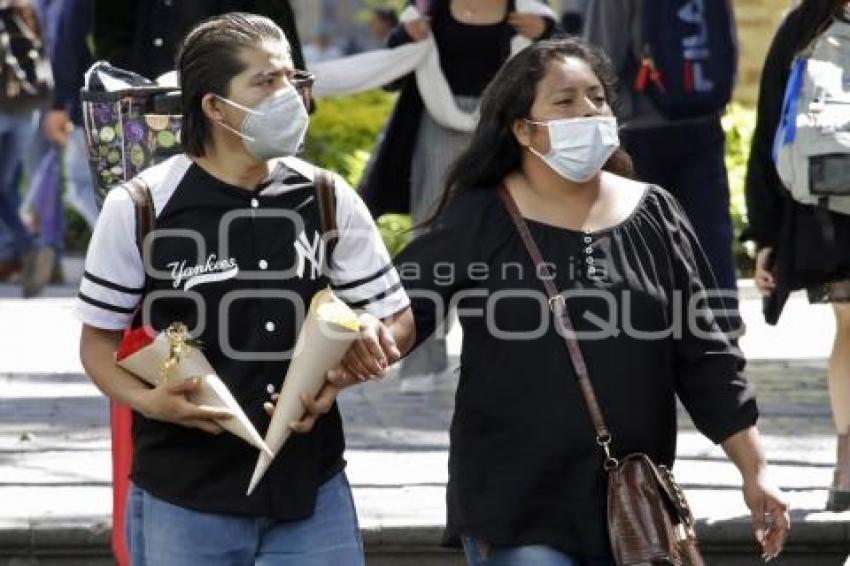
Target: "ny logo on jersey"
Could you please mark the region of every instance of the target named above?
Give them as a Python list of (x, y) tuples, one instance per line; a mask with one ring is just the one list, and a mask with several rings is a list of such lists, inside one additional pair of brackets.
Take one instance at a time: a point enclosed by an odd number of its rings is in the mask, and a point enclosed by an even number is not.
[(306, 264), (310, 263), (310, 279), (314, 280), (320, 277), (322, 273), (322, 267), (324, 262), (325, 248), (324, 241), (319, 233), (315, 230), (312, 242), (307, 238), (306, 232), (302, 231), (294, 243), (297, 259), (296, 272), (299, 278), (304, 279)]

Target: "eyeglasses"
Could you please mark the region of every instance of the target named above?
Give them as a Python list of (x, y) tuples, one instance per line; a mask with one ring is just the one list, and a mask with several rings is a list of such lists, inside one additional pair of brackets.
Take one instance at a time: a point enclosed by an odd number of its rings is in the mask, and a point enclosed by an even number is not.
[(306, 71), (300, 70), (297, 69), (289, 81), (296, 90), (301, 96), (307, 109), (311, 107), (312, 89), (315, 79), (314, 75)]

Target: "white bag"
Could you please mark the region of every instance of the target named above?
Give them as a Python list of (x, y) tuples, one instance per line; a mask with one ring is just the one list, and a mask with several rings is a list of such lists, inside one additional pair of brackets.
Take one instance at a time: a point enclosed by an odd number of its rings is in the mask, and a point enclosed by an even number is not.
[(833, 211), (850, 215), (850, 23), (837, 20), (814, 41), (809, 53), (801, 55), (795, 60), (786, 90), (781, 120), (774, 143), (774, 158), (779, 177), (794, 199), (804, 204), (823, 206)]

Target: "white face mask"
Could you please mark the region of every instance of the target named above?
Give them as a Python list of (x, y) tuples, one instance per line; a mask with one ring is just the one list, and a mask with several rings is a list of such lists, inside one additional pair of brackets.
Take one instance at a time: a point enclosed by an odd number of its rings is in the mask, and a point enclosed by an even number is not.
[(529, 145), (528, 149), (542, 160), (551, 168), (565, 179), (578, 183), (587, 182), (597, 174), (620, 145), (616, 118), (609, 116), (597, 116), (593, 117), (562, 119), (545, 122), (526, 120), (531, 123), (548, 126), (550, 149), (545, 156)]
[(289, 85), (266, 98), (253, 108), (246, 107), (224, 97), (214, 95), (219, 99), (246, 112), (239, 132), (222, 121), (218, 124), (242, 138), (247, 151), (258, 160), (263, 161), (278, 157), (291, 156), (297, 153), (305, 137), (308, 125), (308, 115), (301, 97), (293, 86)]

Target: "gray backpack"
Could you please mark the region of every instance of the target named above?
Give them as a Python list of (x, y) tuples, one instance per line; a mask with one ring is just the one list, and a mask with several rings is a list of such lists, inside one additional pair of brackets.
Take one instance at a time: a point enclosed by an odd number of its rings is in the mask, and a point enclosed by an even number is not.
[(795, 59), (786, 89), (781, 119), (774, 143), (774, 159), (779, 177), (794, 199), (804, 204), (820, 206), (839, 213), (850, 215), (850, 23), (836, 19), (813, 43), (807, 50)]

